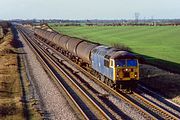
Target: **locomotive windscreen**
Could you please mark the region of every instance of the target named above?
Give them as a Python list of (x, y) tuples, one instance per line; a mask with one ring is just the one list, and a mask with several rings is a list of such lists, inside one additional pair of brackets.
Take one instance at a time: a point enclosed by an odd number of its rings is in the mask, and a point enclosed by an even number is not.
[(137, 60), (127, 60), (127, 66), (137, 66)]
[(125, 60), (116, 60), (116, 62), (115, 62), (117, 67), (120, 66), (122, 67), (126, 65), (126, 64)]
[(132, 60), (116, 60), (115, 64), (118, 68), (118, 65), (120, 67), (122, 67), (129, 66), (127, 67), (132, 66), (137, 66), (137, 60), (130, 59)]

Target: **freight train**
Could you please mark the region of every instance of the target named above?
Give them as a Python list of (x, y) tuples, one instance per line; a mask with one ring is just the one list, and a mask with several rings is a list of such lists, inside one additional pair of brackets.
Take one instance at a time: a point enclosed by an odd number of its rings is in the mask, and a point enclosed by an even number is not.
[(111, 87), (116, 89), (131, 90), (136, 87), (139, 80), (139, 65), (137, 57), (133, 54), (129, 52), (125, 51), (122, 51), (116, 48), (110, 47), (96, 43), (74, 37), (70, 37), (70, 36), (55, 32), (56, 31), (49, 31), (38, 28), (34, 28), (34, 35), (51, 46), (53, 47), (64, 55), (71, 59), (74, 63), (75, 62), (95, 76), (100, 80), (102, 81)]

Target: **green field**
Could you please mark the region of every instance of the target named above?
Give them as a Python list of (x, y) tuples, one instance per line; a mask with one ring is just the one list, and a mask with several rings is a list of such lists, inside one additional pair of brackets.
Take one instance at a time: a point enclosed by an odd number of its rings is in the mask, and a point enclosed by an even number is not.
[(108, 45), (112, 45), (114, 43), (121, 43), (130, 47), (132, 50), (134, 52), (152, 57), (165, 60), (176, 63), (180, 64), (180, 26), (58, 26), (54, 24), (50, 24), (51, 27), (55, 30), (59, 32), (73, 36), (82, 38), (97, 42)]

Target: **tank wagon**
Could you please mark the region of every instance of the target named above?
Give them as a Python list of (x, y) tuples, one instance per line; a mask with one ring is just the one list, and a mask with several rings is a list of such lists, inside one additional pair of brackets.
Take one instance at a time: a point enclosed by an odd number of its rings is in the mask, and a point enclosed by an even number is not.
[(122, 51), (118, 49), (111, 47), (105, 46), (100, 44), (77, 38), (64, 35), (60, 33), (47, 31), (42, 29), (37, 28), (34, 30), (34, 34), (39, 38), (50, 45), (54, 47), (64, 55), (68, 57), (73, 61), (77, 63), (84, 68), (90, 72), (98, 78), (110, 86), (114, 88), (127, 89), (125, 90), (135, 88), (139, 79), (139, 65), (138, 60), (135, 55), (126, 51)]

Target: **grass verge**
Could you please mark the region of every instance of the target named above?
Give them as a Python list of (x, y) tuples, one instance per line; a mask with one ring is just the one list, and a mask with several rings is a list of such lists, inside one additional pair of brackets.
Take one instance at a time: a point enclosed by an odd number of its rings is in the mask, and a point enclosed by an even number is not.
[[(11, 30), (9, 28), (9, 32), (4, 36), (3, 41), (0, 45), (0, 119), (7, 120), (20, 120), (27, 119), (27, 118), (36, 120), (40, 119), (40, 115), (34, 110), (34, 108), (29, 105), (32, 103), (28, 103), (28, 110), (30, 114), (28, 115), (30, 116), (24, 116), (24, 110), (23, 106), (24, 102), (22, 100), (22, 89), (20, 81), (19, 64), (17, 59), (18, 57), (18, 50), (12, 46), (13, 35)], [(24, 84), (27, 91), (28, 91), (29, 87), (28, 85), (29, 83), (27, 80)], [(22, 67), (21, 69), (23, 70), (24, 68)]]

